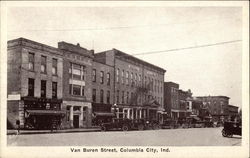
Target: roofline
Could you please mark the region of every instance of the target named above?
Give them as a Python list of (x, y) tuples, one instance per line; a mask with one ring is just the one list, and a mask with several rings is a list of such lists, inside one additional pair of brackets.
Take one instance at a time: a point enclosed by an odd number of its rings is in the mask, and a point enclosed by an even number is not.
[(8, 40), (7, 43), (10, 43), (18, 41), (24, 41), (37, 45), (48, 48), (49, 49), (55, 50), (59, 52), (61, 51), (58, 49), (58, 48), (47, 45), (39, 42), (37, 42), (33, 40), (28, 39), (21, 37), (16, 39), (10, 40)]
[(219, 95), (217, 96), (195, 96), (198, 98), (209, 98), (207, 97), (216, 98), (225, 98), (230, 99), (230, 97)]
[(141, 62), (156, 68), (159, 69), (165, 73), (166, 71), (166, 70), (160, 67), (145, 61), (131, 55), (117, 49), (113, 48), (112, 50), (116, 51), (120, 53), (125, 54), (125, 56), (127, 56), (135, 59)]

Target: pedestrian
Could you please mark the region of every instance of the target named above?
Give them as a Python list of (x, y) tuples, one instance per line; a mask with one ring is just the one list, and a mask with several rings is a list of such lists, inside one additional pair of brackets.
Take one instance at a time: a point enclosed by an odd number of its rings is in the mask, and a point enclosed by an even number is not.
[(16, 120), (17, 130), (17, 136), (20, 132), (20, 120)]

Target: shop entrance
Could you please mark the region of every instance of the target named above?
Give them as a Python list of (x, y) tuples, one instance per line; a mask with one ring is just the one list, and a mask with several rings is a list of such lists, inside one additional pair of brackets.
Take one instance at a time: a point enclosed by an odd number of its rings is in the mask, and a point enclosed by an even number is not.
[(74, 128), (79, 128), (79, 115), (74, 115), (73, 120), (73, 124)]

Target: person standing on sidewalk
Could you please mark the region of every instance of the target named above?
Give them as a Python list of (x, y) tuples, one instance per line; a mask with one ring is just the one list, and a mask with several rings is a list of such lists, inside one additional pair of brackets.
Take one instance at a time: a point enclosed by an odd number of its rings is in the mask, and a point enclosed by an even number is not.
[(20, 120), (16, 120), (17, 130), (17, 135), (21, 134), (20, 133)]

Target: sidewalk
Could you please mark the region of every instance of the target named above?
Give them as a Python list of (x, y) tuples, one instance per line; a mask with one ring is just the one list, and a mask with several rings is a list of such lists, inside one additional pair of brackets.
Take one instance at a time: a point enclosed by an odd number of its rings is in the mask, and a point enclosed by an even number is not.
[[(102, 130), (98, 127), (94, 127), (90, 128), (83, 128), (69, 129), (57, 130), (53, 130), (51, 133), (51, 130), (20, 130), (19, 135), (28, 134), (43, 134), (58, 133), (66, 133), (81, 132), (95, 132), (100, 131)], [(17, 134), (17, 130), (7, 130), (7, 135), (15, 135)]]

